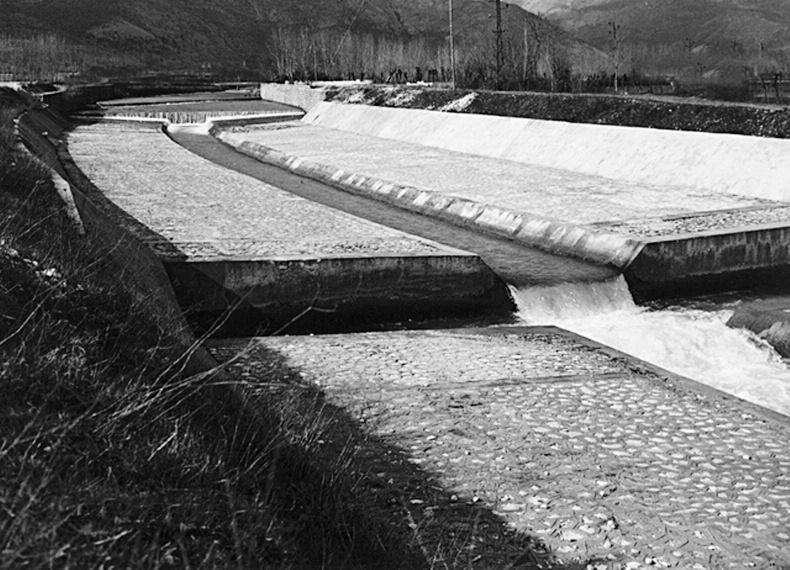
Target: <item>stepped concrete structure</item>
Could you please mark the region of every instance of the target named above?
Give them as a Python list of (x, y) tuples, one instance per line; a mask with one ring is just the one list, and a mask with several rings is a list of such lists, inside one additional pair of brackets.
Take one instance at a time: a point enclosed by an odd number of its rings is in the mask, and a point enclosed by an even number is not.
[(371, 318), (389, 313), (403, 318), (423, 312), (504, 311), (510, 306), (503, 283), (475, 255), (421, 239), (321, 206), (245, 176), (227, 171), (186, 151), (167, 137), (160, 122), (107, 121), (79, 126), (68, 135), (68, 150), (75, 164), (102, 196), (117, 207), (117, 222), (151, 248), (164, 261), (182, 299), (194, 310), (208, 313), (221, 312), (233, 306), (253, 308), (274, 322), (285, 321), (310, 310), (330, 312), (338, 318)]
[[(376, 468), (360, 473), (358, 492), (376, 495), (395, 517), (407, 517), (425, 553), (439, 553), (443, 544), (465, 541), (465, 567), (557, 567), (556, 563), (596, 568), (709, 568), (784, 567), (790, 564), (790, 455), (787, 450), (789, 419), (557, 328), (499, 327), (211, 340), (207, 348), (231, 379), (240, 379), (246, 389), (265, 394), (296, 378), (300, 388), (321, 390), (319, 402), (347, 415), (361, 433)], [(120, 233), (131, 235), (148, 252), (134, 268), (144, 273), (162, 264), (181, 299), (210, 312), (237, 305), (287, 317), (309, 307), (353, 314), (377, 307), (430, 309), (442, 304), (494, 310), (502, 304), (502, 282), (474, 255), (357, 218), (208, 162), (185, 150), (165, 135), (162, 122), (125, 120), (84, 123), (69, 133), (65, 177), (84, 191)], [(308, 133), (318, 138), (310, 157), (288, 159), (292, 171), (315, 159), (345, 160), (356, 169), (370, 159), (356, 138), (381, 154), (375, 171), (417, 177), (393, 193), (410, 197), (419, 208), (440, 203), (475, 227), (494, 233), (511, 210), (482, 208), (475, 192), (493, 191), (498, 202), (571, 211), (578, 221), (551, 220), (553, 230), (581, 228), (577, 244), (611, 255), (610, 263), (629, 269), (645, 254), (648, 233), (622, 233), (617, 228), (636, 220), (640, 227), (676, 227), (699, 222), (699, 204), (716, 198), (716, 220), (726, 228), (785, 207), (776, 197), (672, 188), (644, 187), (651, 201), (632, 200), (644, 186), (599, 176), (471, 155), (292, 122), (235, 132), (226, 124), (224, 139), (255, 155), (271, 138), (304, 152)], [(550, 183), (562, 194), (552, 199), (546, 191), (523, 196), (518, 180)], [(460, 201), (420, 186), (426, 181), (469, 193)], [(352, 188), (361, 174), (345, 173), (344, 188)], [(325, 445), (348, 443), (345, 431)], [(583, 196), (595, 199), (595, 207), (584, 209)], [(361, 188), (381, 188), (370, 176)], [(513, 172), (501, 177), (493, 162)], [(467, 180), (450, 175), (460, 168)], [(42, 153), (65, 154), (42, 146)], [(524, 229), (524, 217), (511, 227)]]
[[(102, 119), (125, 118), (139, 119), (143, 118), (154, 119), (173, 124), (188, 123), (192, 124), (233, 117), (244, 124), (255, 124), (258, 120), (275, 117), (281, 121), (288, 116), (295, 119), (301, 118), (303, 114), (300, 110), (287, 105), (247, 98), (233, 98), (227, 93), (224, 98), (207, 93), (204, 97), (189, 101), (186, 96), (174, 97), (159, 97), (147, 102), (143, 99), (132, 99), (117, 101), (99, 102), (97, 110), (93, 111), (93, 116)], [(89, 118), (91, 113), (83, 113), (82, 118)]]
[(316, 102), (300, 122), (240, 132), (215, 131), (218, 137), (246, 154), (344, 189), (555, 252), (613, 265), (623, 270), (635, 292), (650, 296), (720, 282), (723, 286), (754, 276), (769, 277), (790, 262), (790, 161), (790, 140), (580, 124), (325, 102)]

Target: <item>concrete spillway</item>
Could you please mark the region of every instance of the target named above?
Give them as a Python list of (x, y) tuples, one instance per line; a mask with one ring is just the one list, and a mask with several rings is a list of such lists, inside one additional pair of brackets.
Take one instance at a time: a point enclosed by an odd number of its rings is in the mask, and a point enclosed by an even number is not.
[(266, 122), (266, 118), (276, 117), (280, 120), (287, 116), (297, 120), (304, 114), (299, 110), (283, 104), (251, 99), (221, 100), (206, 100), (184, 101), (179, 98), (161, 98), (164, 102), (149, 101), (146, 105), (145, 99), (130, 99), (124, 105), (119, 102), (99, 102), (97, 111), (83, 112), (82, 117), (100, 119), (104, 118), (151, 119), (176, 124), (196, 124), (220, 118), (235, 117), (242, 120), (244, 124), (254, 124), (260, 122)]
[(222, 169), (190, 153), (168, 138), (157, 123), (97, 123), (76, 128), (69, 137), (69, 152), (100, 198), (112, 202), (118, 223), (152, 249), (165, 264), (182, 302), (195, 311), (212, 316), (237, 307), (237, 313), (259, 314), (258, 323), (270, 331), (300, 315), (300, 325), (314, 321), (317, 314), (344, 327), (350, 321), (404, 319), (423, 314), (503, 313), (511, 307), (504, 285), (477, 256), (323, 207), (248, 177)]
[(295, 128), (218, 134), (223, 140), (249, 155), (342, 188), (420, 212), (565, 255), (572, 255), (622, 268), (639, 298), (689, 291), (740, 286), (757, 276), (762, 280), (784, 278), (790, 257), (788, 226), (790, 186), (786, 156), (790, 156), (790, 141), (740, 136), (587, 125), (429, 111), (383, 108), (349, 104), (317, 103)]
[(732, 314), (732, 309), (713, 302), (704, 309), (684, 304), (658, 309), (637, 306), (623, 277), (599, 283), (569, 283), (558, 285), (512, 289), (521, 320), (530, 325), (555, 325), (574, 332), (715, 388), (786, 415), (790, 416), (790, 370), (780, 357), (766, 342), (750, 331), (729, 328), (726, 323)]

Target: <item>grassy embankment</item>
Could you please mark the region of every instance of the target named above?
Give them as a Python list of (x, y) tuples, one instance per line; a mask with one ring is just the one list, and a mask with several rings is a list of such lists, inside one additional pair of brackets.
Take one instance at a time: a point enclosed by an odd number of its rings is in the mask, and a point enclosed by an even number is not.
[[(75, 232), (43, 168), (15, 146), (12, 119), (23, 109), (15, 96), (0, 91), (0, 466), (0, 568), (49, 567), (218, 567), (413, 566), (416, 559), (405, 535), (356, 493), (354, 438), (339, 439), (332, 432), (341, 421), (316, 392), (297, 383), (284, 369), (272, 365), (270, 377), (254, 380), (282, 387), (258, 397), (229, 374), (186, 376), (182, 371), (184, 350), (122, 286), (104, 244)], [(332, 439), (340, 442), (334, 448), (324, 443)]]

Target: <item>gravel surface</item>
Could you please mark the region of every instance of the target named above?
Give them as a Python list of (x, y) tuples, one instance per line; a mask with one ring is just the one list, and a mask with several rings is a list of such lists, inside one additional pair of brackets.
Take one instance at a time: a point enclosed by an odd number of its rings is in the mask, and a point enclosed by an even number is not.
[(758, 207), (712, 212), (704, 212), (699, 214), (650, 219), (631, 220), (620, 223), (606, 223), (598, 225), (600, 228), (619, 233), (626, 233), (643, 237), (656, 237), (667, 236), (752, 227), (766, 224), (781, 224), (786, 225), (790, 220), (790, 205), (776, 204), (766, 207)]

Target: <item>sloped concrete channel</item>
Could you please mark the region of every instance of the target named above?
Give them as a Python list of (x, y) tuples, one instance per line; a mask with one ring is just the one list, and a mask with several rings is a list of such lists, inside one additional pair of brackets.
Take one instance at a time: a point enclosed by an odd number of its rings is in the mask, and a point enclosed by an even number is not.
[(339, 323), (340, 329), (357, 321), (484, 313), (503, 313), (509, 305), (504, 285), (477, 256), (331, 210), (250, 178), (221, 169), (179, 147), (165, 136), (157, 122), (146, 124), (127, 121), (78, 126), (69, 137), (69, 152), (77, 165), (105, 195), (135, 220), (119, 220), (155, 251), (164, 262), (183, 304), (193, 313), (210, 319), (236, 307), (236, 327), (242, 321), (273, 331), (299, 316), (299, 326)]
[[(426, 552), (440, 552), (444, 543), (466, 541), (467, 558), (441, 561), (447, 566), (540, 568), (563, 562), (614, 568), (668, 567), (701, 568), (785, 567), (790, 564), (790, 460), (788, 419), (558, 328), (498, 327), (212, 340), (209, 347), (212, 355), (253, 385), (276, 360), (298, 372), (304, 381), (323, 388), (328, 401), (343, 408), (371, 433), (404, 453), (411, 465), (431, 474), (432, 485), (415, 488), (411, 471), (381, 459), (381, 468), (360, 477), (360, 492), (377, 493), (396, 517), (407, 516), (422, 532)], [(463, 315), (507, 309), (511, 303), (496, 272), (519, 285), (611, 277), (613, 269), (548, 256), (516, 244), (343, 193), (234, 154), (204, 133), (176, 129), (170, 136), (192, 151), (259, 180), (221, 169), (186, 152), (165, 137), (159, 124), (128, 123), (83, 125), (70, 137), (69, 152), (93, 185), (122, 209), (115, 216), (119, 229), (137, 236), (166, 266), (185, 303), (205, 303), (214, 310), (239, 301), (275, 314), (285, 298), (299, 298), (288, 315), (335, 287), (325, 308), (339, 309), (344, 299), (354, 300), (349, 315), (391, 302), (391, 311), (410, 305), (417, 313), (463, 306)], [(311, 270), (327, 273), (322, 286), (315, 289)], [(338, 243), (356, 249), (351, 256), (337, 254)], [(405, 260), (396, 273), (385, 268), (393, 259)], [(341, 277), (350, 269), (357, 272), (353, 283)], [(265, 382), (260, 391), (278, 389)], [(374, 318), (394, 317), (385, 310)], [(185, 292), (201, 291), (200, 300)]]
[(790, 254), (787, 189), (781, 173), (790, 150), (789, 141), (754, 137), (566, 124), (556, 122), (334, 103), (317, 103), (302, 121), (273, 129), (255, 129), (240, 133), (217, 131), (219, 138), (246, 154), (343, 189), (529, 245), (614, 266), (622, 271), (639, 299), (738, 287), (755, 280), (781, 282), (787, 279)]
[(275, 185), (292, 193), (310, 200), (373, 222), (475, 253), (499, 276), (507, 283), (518, 286), (558, 283), (568, 281), (598, 281), (614, 277), (618, 272), (613, 268), (568, 257), (561, 257), (441, 220), (416, 214), (402, 208), (355, 195), (328, 184), (295, 175), (286, 170), (241, 154), (198, 127), (169, 128), (169, 136), (185, 148), (215, 163)]

